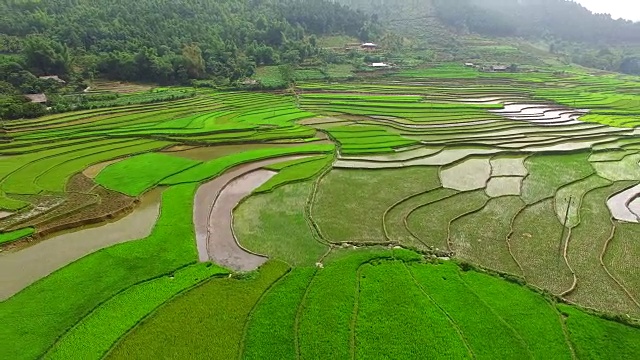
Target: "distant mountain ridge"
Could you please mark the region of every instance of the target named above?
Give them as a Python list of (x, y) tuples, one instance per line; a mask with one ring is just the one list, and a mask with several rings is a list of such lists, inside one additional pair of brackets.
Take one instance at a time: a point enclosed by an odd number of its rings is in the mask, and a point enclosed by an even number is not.
[(376, 14), (383, 20), (395, 22), (405, 19), (409, 20), (414, 18), (437, 19), (440, 23), (461, 31), (468, 31), (493, 36), (550, 37), (571, 41), (599, 44), (622, 44), (627, 43), (640, 44), (640, 23), (623, 20), (615, 20), (606, 14), (595, 14), (576, 2), (565, 0), (337, 0), (342, 4)]

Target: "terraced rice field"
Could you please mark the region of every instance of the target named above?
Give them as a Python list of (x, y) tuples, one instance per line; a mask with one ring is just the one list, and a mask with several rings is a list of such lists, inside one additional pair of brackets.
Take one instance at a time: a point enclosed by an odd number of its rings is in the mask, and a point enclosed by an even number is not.
[(212, 359), (479, 358), (640, 359), (640, 277), (636, 264), (640, 251), (640, 138), (636, 129), (640, 116), (637, 79), (572, 73), (556, 76), (549, 73), (483, 74), (449, 65), (356, 83), (309, 82), (298, 84), (295, 95), (200, 91), (191, 98), (146, 105), (130, 105), (6, 122), (0, 141), (0, 337), (1, 359), (203, 358)]

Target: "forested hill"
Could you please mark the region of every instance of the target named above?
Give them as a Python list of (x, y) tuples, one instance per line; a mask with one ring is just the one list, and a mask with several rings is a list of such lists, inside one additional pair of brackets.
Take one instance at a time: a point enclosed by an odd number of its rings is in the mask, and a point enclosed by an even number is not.
[(595, 14), (572, 0), (338, 0), (340, 3), (376, 14), (386, 20), (396, 22), (418, 18), (436, 18), (442, 23), (459, 30), (494, 36), (546, 37), (551, 36), (564, 40), (591, 43), (640, 43), (640, 23), (622, 20), (613, 20), (609, 14)]
[(24, 65), (37, 75), (54, 74), (63, 76), (77, 69), (89, 75), (94, 74), (116, 79), (154, 81), (164, 83), (182, 82), (191, 78), (218, 78), (233, 81), (250, 75), (256, 65), (301, 62), (317, 53), (315, 37), (326, 34), (344, 34), (367, 39), (375, 29), (368, 16), (331, 1), (318, 0), (39, 0), (9, 0), (0, 3), (0, 54), (24, 60)]

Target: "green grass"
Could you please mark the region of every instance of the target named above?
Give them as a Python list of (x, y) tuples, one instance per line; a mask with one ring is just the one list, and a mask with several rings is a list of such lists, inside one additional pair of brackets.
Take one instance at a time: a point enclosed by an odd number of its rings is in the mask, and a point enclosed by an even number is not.
[(325, 268), (319, 271), (314, 279), (308, 292), (302, 302), (303, 312), (300, 317), (298, 334), (300, 358), (309, 359), (346, 359), (351, 357), (351, 324), (356, 297), (357, 269), (363, 264), (373, 259), (381, 257), (392, 257), (393, 253), (389, 250), (369, 249), (353, 253), (346, 251), (336, 253), (334, 257), (327, 259)]
[(297, 154), (301, 154), (328, 153), (333, 151), (334, 145), (323, 145), (309, 144), (294, 147), (280, 148), (270, 148), (251, 150), (226, 156), (206, 162), (182, 172), (168, 177), (161, 181), (160, 185), (172, 185), (185, 183), (202, 182), (215, 177), (227, 170), (235, 166), (250, 162), (271, 158)]
[(7, 196), (7, 194), (2, 191), (0, 191), (0, 209), (7, 211), (17, 211), (22, 209), (30, 205), (26, 202), (14, 199)]
[(72, 176), (92, 165), (124, 156), (143, 153), (156, 150), (170, 145), (172, 143), (159, 141), (151, 141), (143, 143), (116, 149), (72, 159), (59, 164), (49, 169), (37, 177), (35, 183), (38, 187), (46, 191), (60, 192), (64, 191), (69, 180)]
[(31, 227), (27, 228), (25, 228), (9, 232), (4, 233), (0, 233), (0, 244), (4, 244), (19, 240), (26, 237), (33, 235), (35, 233), (35, 229)]
[(463, 339), (446, 315), (416, 284), (402, 262), (383, 263), (379, 265), (366, 264), (358, 269), (358, 287), (355, 332), (355, 358), (360, 359), (383, 358), (389, 359), (430, 358), (445, 358), (458, 359), (471, 358)]
[(519, 268), (511, 256), (507, 244), (507, 237), (510, 231), (510, 221), (525, 205), (516, 195), (491, 199), (483, 209), (476, 213), (468, 215), (452, 223), (451, 228), (451, 241), (453, 249), (458, 257), (467, 261), (492, 269), (513, 274), (521, 275)]
[(76, 261), (33, 284), (6, 301), (0, 303), (0, 315), (4, 320), (5, 326), (0, 327), (0, 345), (8, 359), (32, 359), (40, 356), (67, 330), (104, 301), (135, 284), (148, 279), (172, 272), (181, 267), (194, 262), (197, 258), (194, 229), (192, 223), (192, 211), (196, 185), (184, 185), (168, 189), (163, 193), (161, 215), (150, 236), (143, 239), (106, 248)]
[(640, 274), (637, 267), (637, 260), (640, 255), (640, 244), (637, 240), (639, 237), (639, 229), (637, 224), (627, 223), (617, 223), (614, 236), (609, 246), (605, 255), (604, 261), (607, 267), (618, 280), (620, 281), (636, 300), (640, 298)]
[(332, 127), (327, 130), (333, 138), (335, 138), (340, 144), (340, 152), (346, 155), (351, 154), (369, 153), (373, 152), (377, 153), (392, 152), (394, 148), (399, 148), (414, 145), (419, 142), (406, 138), (390, 131), (384, 127), (372, 125), (354, 125), (352, 126), (342, 126)]
[(583, 180), (571, 184), (561, 188), (556, 192), (555, 201), (556, 214), (559, 220), (564, 224), (566, 219), (566, 226), (571, 228), (577, 226), (580, 222), (580, 209), (583, 201), (583, 197), (590, 191), (595, 189), (604, 187), (611, 184), (609, 181), (594, 175)]
[(305, 162), (294, 164), (286, 167), (281, 170), (273, 177), (253, 191), (256, 193), (269, 192), (277, 188), (286, 184), (303, 181), (314, 178), (331, 165), (333, 161), (333, 155), (330, 155)]
[(314, 237), (312, 230), (305, 217), (305, 207), (313, 185), (309, 182), (304, 182), (283, 186), (269, 193), (252, 196), (242, 203), (234, 212), (234, 227), (238, 240), (244, 247), (261, 254), (287, 262), (292, 266), (313, 266), (327, 250), (327, 246), (320, 243)]
[(288, 167), (302, 164), (307, 162), (319, 160), (324, 158), (324, 156), (309, 156), (311, 157), (306, 157), (299, 159), (295, 159), (281, 162), (265, 166), (264, 168), (268, 170), (276, 171), (280, 171)]
[(383, 215), (388, 208), (398, 201), (410, 195), (432, 189), (440, 185), (437, 167), (415, 167), (411, 168), (388, 170), (333, 170), (321, 180), (311, 216), (312, 215), (322, 231), (323, 235), (331, 242), (386, 242), (383, 231), (382, 224)]
[(580, 359), (637, 359), (640, 353), (640, 332), (637, 328), (633, 328), (615, 322), (604, 320), (592, 315), (587, 314), (577, 309), (564, 305), (558, 305), (559, 308), (566, 317), (566, 322), (568, 330), (575, 345), (576, 356)]
[(199, 162), (174, 156), (158, 153), (147, 153), (128, 158), (110, 165), (101, 171), (95, 179), (97, 183), (108, 189), (114, 190), (130, 196), (138, 196), (150, 189), (164, 179), (174, 174), (179, 173), (200, 164)]
[(48, 359), (67, 359), (71, 358), (94, 359), (101, 359), (116, 341), (147, 316), (164, 303), (186, 290), (200, 283), (213, 276), (219, 276), (228, 273), (223, 268), (209, 264), (197, 264), (179, 270), (172, 274), (135, 285), (116, 295), (100, 306), (85, 317), (60, 339), (55, 344), (43, 358)]
[(407, 224), (410, 231), (414, 234), (424, 243), (434, 248), (442, 250), (448, 249), (448, 233), (449, 223), (460, 216), (476, 210), (480, 210), (489, 200), (483, 190), (460, 193), (452, 197), (446, 198), (440, 201), (423, 206), (417, 207), (407, 218)]
[(283, 79), (278, 66), (265, 66), (256, 68), (256, 72), (253, 77), (256, 81), (257, 80), (263, 85), (267, 87), (276, 87), (285, 86), (286, 84)]
[(553, 197), (557, 189), (572, 182), (585, 178), (594, 173), (594, 170), (588, 161), (589, 152), (580, 152), (582, 153), (554, 155), (535, 155), (529, 158), (525, 161), (525, 165), (529, 171), (529, 175), (524, 179), (522, 187), (522, 198), (529, 205), (546, 198)]
[(412, 210), (421, 205), (442, 200), (457, 193), (457, 191), (439, 187), (426, 193), (407, 199), (401, 199), (405, 201), (388, 210), (385, 219), (385, 224), (389, 238), (393, 241), (397, 241), (406, 246), (415, 247), (423, 249), (428, 249), (425, 245), (418, 240), (407, 228), (405, 224), (405, 220)]
[(283, 262), (272, 261), (267, 263), (254, 274), (245, 279), (228, 278), (224, 279), (214, 279), (180, 296), (158, 310), (155, 315), (136, 328), (108, 354), (107, 359), (146, 359), (153, 358), (174, 359), (193, 358), (226, 360), (237, 358), (241, 347), (246, 322), (250, 319), (251, 310), (264, 292), (276, 281), (287, 272), (288, 268)]
[(487, 306), (500, 316), (508, 326), (522, 338), (529, 350), (536, 358), (547, 359), (567, 359), (571, 358), (570, 350), (563, 333), (560, 316), (549, 302), (543, 296), (524, 287), (473, 271), (461, 272), (461, 277), (473, 293)]
[[(412, 275), (427, 295), (436, 303), (451, 317), (451, 321), (458, 327), (474, 356), (478, 359), (501, 359), (525, 357), (531, 354), (521, 335), (514, 330), (505, 320), (471, 290), (462, 279), (459, 267), (454, 263), (446, 262), (438, 265), (424, 264), (413, 264), (408, 267)], [(512, 306), (519, 307), (517, 302)]]
[(307, 288), (316, 272), (315, 268), (311, 267), (295, 268), (277, 283), (260, 301), (251, 316), (246, 331), (246, 338), (243, 345), (242, 359), (264, 359), (266, 355), (280, 360), (297, 359), (296, 339), (297, 335), (296, 322), (300, 304)]
[[(607, 199), (614, 194), (629, 187), (626, 183), (617, 183), (607, 187), (594, 190), (586, 194), (579, 211), (580, 219), (579, 225), (572, 229), (571, 240), (568, 250), (567, 257), (579, 280), (579, 285), (574, 292), (569, 295), (569, 299), (585, 306), (619, 313), (640, 315), (640, 310), (617, 283), (610, 277), (602, 266), (593, 266), (600, 263), (600, 256), (605, 244), (610, 237), (614, 226), (611, 221), (611, 214), (606, 205)], [(608, 251), (607, 255), (611, 255), (611, 249), (616, 247), (617, 241), (612, 248)], [(620, 238), (621, 233), (615, 234)], [(633, 256), (632, 252), (629, 256)]]
[(559, 294), (570, 289), (573, 282), (573, 277), (563, 258), (564, 241), (561, 237), (563, 233), (562, 223), (557, 218), (552, 199), (548, 199), (528, 207), (517, 216), (513, 223), (513, 234), (510, 239), (512, 252), (522, 267), (527, 281), (537, 286), (547, 289), (555, 294)]

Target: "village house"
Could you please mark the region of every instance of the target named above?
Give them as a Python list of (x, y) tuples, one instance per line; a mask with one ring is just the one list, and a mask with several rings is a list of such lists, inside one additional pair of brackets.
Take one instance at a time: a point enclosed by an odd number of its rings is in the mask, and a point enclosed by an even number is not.
[(383, 62), (379, 62), (377, 63), (373, 63), (368, 66), (370, 67), (379, 69), (386, 68), (390, 68), (391, 66), (392, 65)]
[(363, 43), (362, 45), (361, 43), (361, 48), (368, 51), (372, 51), (377, 49), (378, 47), (378, 45), (373, 43)]

